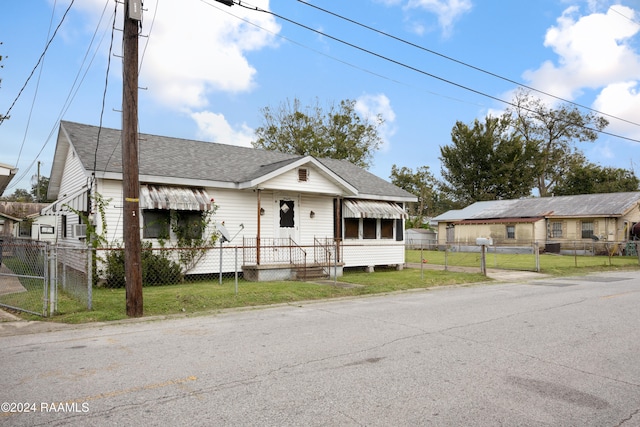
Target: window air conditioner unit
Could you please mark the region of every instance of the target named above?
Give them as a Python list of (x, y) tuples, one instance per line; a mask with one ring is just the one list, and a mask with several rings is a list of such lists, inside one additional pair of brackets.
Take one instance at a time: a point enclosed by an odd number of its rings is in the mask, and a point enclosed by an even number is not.
[(86, 238), (86, 224), (74, 224), (73, 227), (73, 236), (77, 238)]

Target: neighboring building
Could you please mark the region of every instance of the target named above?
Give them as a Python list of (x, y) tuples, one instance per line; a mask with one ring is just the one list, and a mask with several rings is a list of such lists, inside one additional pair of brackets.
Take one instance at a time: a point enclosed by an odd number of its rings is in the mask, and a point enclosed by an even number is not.
[(18, 237), (19, 233), (21, 219), (2, 213), (0, 213), (0, 240), (6, 240)]
[[(216, 204), (215, 221), (238, 238), (232, 245), (242, 240), (257, 242), (279, 239), (290, 239), (296, 245), (313, 247), (324, 241), (341, 243), (338, 256), (341, 266), (404, 265), (404, 203), (417, 201), (415, 196), (346, 161), (294, 155), (243, 147), (150, 135), (139, 135), (140, 222), (142, 239), (157, 243), (157, 238), (172, 231), (157, 225), (169, 223), (171, 211), (196, 217)], [(108, 242), (122, 242), (122, 184), (121, 131), (68, 122), (61, 122), (50, 178), (48, 198), (56, 201), (43, 210), (42, 214), (57, 216), (57, 239), (69, 242), (83, 241), (86, 232), (81, 213), (88, 217)], [(267, 253), (258, 251), (256, 260), (241, 260), (245, 269), (252, 265), (264, 264)], [(96, 194), (106, 202), (104, 213), (105, 231), (96, 206)]]
[(438, 225), (438, 241), (440, 245), (455, 243), (472, 245), (478, 237), (492, 238), (495, 245), (528, 245), (535, 241), (543, 247), (552, 248), (578, 241), (590, 241), (625, 242), (640, 239), (640, 192), (625, 192), (621, 193), (593, 194), (511, 200), (488, 201), (477, 202), (461, 210), (451, 210), (433, 219)]
[(2, 195), (13, 178), (17, 172), (17, 168), (4, 164), (0, 164), (0, 197)]

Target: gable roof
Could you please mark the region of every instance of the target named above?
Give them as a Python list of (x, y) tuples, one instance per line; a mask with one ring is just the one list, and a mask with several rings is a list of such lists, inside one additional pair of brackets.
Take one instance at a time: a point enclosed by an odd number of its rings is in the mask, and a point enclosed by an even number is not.
[[(312, 164), (354, 197), (401, 201), (416, 201), (416, 196), (344, 160), (323, 159), (238, 146), (145, 134), (139, 134), (139, 169), (140, 181), (159, 183), (186, 183), (223, 188), (254, 188), (265, 180), (302, 165)], [(104, 128), (65, 121), (61, 121), (50, 181), (50, 197), (57, 197), (67, 152), (72, 146), (88, 176), (95, 170), (97, 178), (122, 179), (121, 130)]]
[(621, 216), (640, 203), (640, 192), (622, 192), (616, 193), (592, 194), (509, 200), (487, 201), (477, 202), (461, 210), (448, 211), (432, 220), (441, 222), (480, 219), (534, 218), (559, 217), (612, 217)]

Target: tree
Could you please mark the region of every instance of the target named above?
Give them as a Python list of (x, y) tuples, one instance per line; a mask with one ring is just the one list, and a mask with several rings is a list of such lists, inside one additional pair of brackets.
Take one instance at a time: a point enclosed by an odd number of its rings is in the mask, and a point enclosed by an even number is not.
[(35, 201), (34, 200), (32, 196), (27, 190), (23, 189), (16, 189), (13, 194), (7, 197), (3, 197), (2, 199), (6, 201), (17, 202), (27, 203), (31, 203)]
[(47, 177), (41, 176), (38, 183), (34, 182), (32, 186), (31, 193), (35, 202), (38, 203), (47, 202), (47, 192), (49, 184), (49, 178)]
[(395, 164), (392, 167), (390, 179), (393, 184), (413, 194), (418, 198), (418, 202), (410, 205), (409, 213), (412, 218), (412, 223), (419, 228), (423, 226), (423, 218), (434, 216), (434, 210), (436, 207), (438, 182), (431, 173), (428, 166), (418, 167), (414, 173), (412, 169), (405, 167), (398, 168)]
[(537, 154), (535, 166), (536, 170), (535, 186), (541, 197), (549, 195), (553, 188), (570, 169), (572, 164), (572, 155), (579, 153), (576, 147), (576, 142), (592, 142), (597, 139), (599, 131), (603, 130), (609, 123), (606, 119), (593, 113), (583, 114), (578, 109), (565, 104), (555, 109), (550, 108), (540, 99), (533, 97), (528, 91), (520, 90), (516, 95), (512, 105), (506, 113), (509, 117), (517, 135), (523, 138), (525, 142), (536, 147)]
[(602, 167), (586, 161), (581, 164), (577, 164), (570, 170), (568, 174), (557, 183), (553, 191), (554, 195), (566, 195), (589, 194), (623, 192), (631, 192), (640, 190), (640, 181), (633, 171), (627, 170), (622, 168)]
[(268, 106), (262, 109), (263, 125), (256, 129), (256, 141), (252, 143), (253, 147), (301, 155), (309, 155), (320, 158), (343, 159), (366, 169), (370, 166), (374, 152), (379, 148), (382, 141), (377, 129), (385, 122), (379, 114), (372, 119), (361, 117), (355, 110), (355, 100), (342, 100), (338, 106), (331, 104), (326, 111), (317, 102), (313, 105), (302, 108), (299, 100), (295, 98), (293, 102), (287, 101), (274, 108)]
[(475, 119), (472, 127), (458, 121), (452, 130), (451, 135), (453, 145), (440, 147), (443, 181), (442, 190), (454, 200), (465, 205), (478, 201), (520, 198), (531, 194), (535, 169), (533, 165), (535, 155), (534, 146), (508, 130), (510, 123), (507, 117), (496, 118), (487, 116), (484, 124)]

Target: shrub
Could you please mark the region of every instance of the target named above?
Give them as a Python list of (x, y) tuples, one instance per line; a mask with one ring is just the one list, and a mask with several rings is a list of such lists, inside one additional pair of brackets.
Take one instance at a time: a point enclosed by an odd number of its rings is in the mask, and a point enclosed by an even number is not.
[[(181, 283), (183, 277), (180, 265), (168, 258), (164, 252), (155, 253), (151, 248), (151, 243), (143, 243), (141, 258), (143, 286), (156, 286)], [(121, 288), (125, 287), (124, 251), (120, 250), (113, 250), (108, 252), (106, 259), (106, 287), (111, 288)]]

